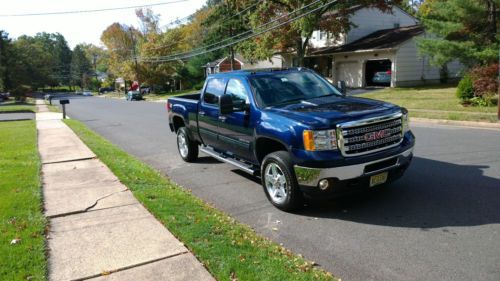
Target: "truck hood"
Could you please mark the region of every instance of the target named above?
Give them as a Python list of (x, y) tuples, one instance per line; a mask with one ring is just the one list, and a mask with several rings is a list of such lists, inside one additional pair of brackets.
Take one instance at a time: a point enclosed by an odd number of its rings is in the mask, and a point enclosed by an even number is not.
[(270, 107), (268, 110), (294, 120), (315, 129), (332, 128), (338, 123), (360, 119), (369, 118), (396, 112), (401, 109), (397, 106), (386, 102), (363, 98), (338, 96), (327, 96), (308, 100), (297, 103)]

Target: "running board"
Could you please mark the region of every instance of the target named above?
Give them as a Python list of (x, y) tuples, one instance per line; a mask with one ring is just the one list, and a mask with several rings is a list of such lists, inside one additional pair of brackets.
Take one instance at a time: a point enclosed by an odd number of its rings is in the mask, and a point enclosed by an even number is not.
[(216, 158), (218, 160), (232, 165), (252, 175), (258, 175), (258, 170), (254, 169), (253, 166), (249, 165), (230, 157), (230, 156), (225, 157), (221, 156), (221, 154), (215, 151), (210, 148), (205, 146), (200, 146), (200, 150), (205, 153), (212, 157)]

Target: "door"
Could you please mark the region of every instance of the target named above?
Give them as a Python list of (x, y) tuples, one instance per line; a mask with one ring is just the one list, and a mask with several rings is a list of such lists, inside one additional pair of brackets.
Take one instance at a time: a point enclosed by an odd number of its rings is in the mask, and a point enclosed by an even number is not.
[(362, 72), (358, 62), (339, 62), (337, 65), (337, 81), (345, 81), (347, 86), (353, 88), (362, 87), (362, 80), (361, 78)]
[(203, 143), (214, 148), (220, 148), (218, 140), (219, 97), (224, 93), (225, 85), (225, 80), (221, 78), (213, 78), (208, 81), (200, 103), (200, 107), (198, 113), (198, 124), (199, 130)]
[(228, 81), (225, 93), (226, 95), (230, 95), (236, 108), (245, 108), (245, 110), (235, 112), (221, 116), (219, 126), (219, 141), (221, 144), (223, 150), (231, 152), (240, 158), (251, 161), (253, 157), (253, 154), (251, 150), (251, 143), (253, 139), (253, 129), (254, 125), (250, 117), (249, 90), (244, 82), (239, 79), (233, 78)]

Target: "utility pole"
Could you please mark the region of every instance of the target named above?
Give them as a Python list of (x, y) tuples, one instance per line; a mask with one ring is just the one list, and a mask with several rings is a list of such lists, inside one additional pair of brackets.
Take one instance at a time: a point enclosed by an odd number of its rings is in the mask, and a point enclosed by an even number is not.
[(94, 53), (93, 56), (93, 61), (94, 71), (94, 75), (96, 83), (97, 84), (98, 79), (96, 65), (97, 58), (97, 54)]
[(138, 67), (138, 63), (136, 53), (136, 42), (133, 33), (132, 28), (129, 29), (131, 35), (132, 45), (133, 43), (132, 49), (133, 57), (135, 65), (135, 76), (139, 85), (140, 88), (139, 70)]

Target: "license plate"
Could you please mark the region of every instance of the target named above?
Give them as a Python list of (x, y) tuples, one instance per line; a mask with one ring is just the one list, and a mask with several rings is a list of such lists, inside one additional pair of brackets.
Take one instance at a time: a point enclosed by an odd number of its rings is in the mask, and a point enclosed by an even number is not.
[(374, 175), (370, 177), (370, 187), (371, 187), (385, 183), (387, 181), (388, 173), (389, 172), (385, 172), (383, 173), (379, 173), (381, 174)]

